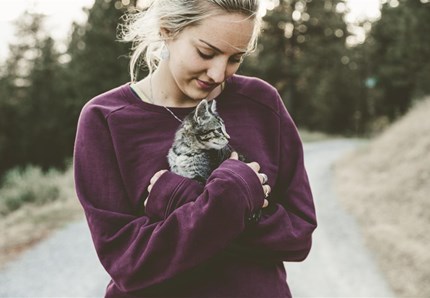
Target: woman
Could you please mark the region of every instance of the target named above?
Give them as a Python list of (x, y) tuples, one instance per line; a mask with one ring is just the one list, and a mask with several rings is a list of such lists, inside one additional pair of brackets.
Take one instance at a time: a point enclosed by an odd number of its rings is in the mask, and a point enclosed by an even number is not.
[[(235, 75), (244, 56), (254, 48), (258, 33), (257, 0), (159, 0), (150, 2), (148, 7), (130, 20), (124, 32), (124, 39), (134, 42), (135, 50), (131, 60), (132, 82), (97, 96), (86, 104), (81, 113), (75, 146), (75, 177), (77, 193), (85, 212), (99, 258), (112, 279), (107, 288), (106, 297), (291, 297), (282, 261), (302, 261), (308, 255), (311, 245), (311, 235), (316, 226), (313, 201), (303, 161), (302, 145), (295, 126), (275, 88), (258, 79)], [(203, 99), (217, 99), (217, 110), (225, 122), (232, 147), (254, 162), (246, 163), (238, 160), (235, 152), (215, 170), (204, 185), (168, 171), (167, 153), (173, 141), (174, 134), (183, 118)], [(135, 82), (135, 71), (142, 56), (151, 73), (142, 80)]]

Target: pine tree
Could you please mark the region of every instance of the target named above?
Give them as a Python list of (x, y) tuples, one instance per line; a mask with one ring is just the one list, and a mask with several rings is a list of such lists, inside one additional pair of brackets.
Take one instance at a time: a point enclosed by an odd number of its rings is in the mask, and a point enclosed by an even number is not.
[(312, 130), (321, 130), (332, 133), (353, 133), (356, 125), (353, 121), (357, 106), (347, 87), (349, 85), (350, 71), (342, 61), (342, 57), (347, 56), (346, 39), (348, 33), (343, 13), (337, 10), (338, 5), (342, 5), (344, 1), (330, 0), (323, 1), (311, 1), (307, 3), (297, 26), (298, 33), (297, 40), (300, 45), (300, 53), (296, 63), (299, 75), (298, 86), (298, 91), (301, 96), (298, 105), (298, 119)]
[(69, 67), (70, 68), (74, 92), (73, 96), (78, 105), (82, 106), (87, 101), (96, 95), (115, 87), (128, 81), (128, 63), (129, 45), (117, 41), (117, 29), (121, 17), (124, 13), (126, 7), (122, 6), (121, 1), (101, 0), (96, 0), (93, 7), (88, 12), (88, 20), (86, 24), (82, 25), (75, 25), (69, 49), (71, 60)]
[(63, 81), (68, 83), (63, 87), (64, 93), (64, 103), (68, 108), (68, 112), (64, 117), (67, 122), (64, 133), (65, 142), (63, 146), (67, 156), (71, 156), (78, 118), (83, 105), (94, 96), (125, 83), (129, 80), (128, 71), (128, 63), (129, 45), (117, 41), (117, 27), (125, 11), (135, 5), (135, 1), (124, 7), (121, 1), (101, 0), (96, 0), (92, 8), (85, 10), (88, 17), (87, 23), (81, 24), (73, 23), (67, 54), (70, 61), (64, 65), (64, 70), (62, 74)]
[(28, 78), (30, 83), (28, 89), (28, 103), (22, 109), (25, 125), (22, 129), (21, 135), (23, 148), (25, 148), (25, 153), (24, 157), (26, 161), (42, 166), (46, 169), (53, 166), (58, 167), (63, 166), (65, 158), (65, 153), (63, 149), (64, 139), (63, 134), (65, 127), (64, 115), (66, 111), (63, 99), (61, 76), (62, 70), (59, 61), (59, 54), (55, 48), (55, 42), (50, 36), (40, 42), (37, 56), (34, 61), (32, 70)]
[(95, 95), (124, 83), (128, 80), (128, 45), (116, 41), (116, 28), (125, 8), (121, 1), (97, 0), (94, 5), (88, 12), (88, 22), (83, 25), (75, 25), (67, 54), (57, 52), (54, 41), (44, 28), (44, 16), (39, 14), (25, 13), (16, 25), (17, 42), (11, 44), (10, 56), (2, 68), (0, 76), (0, 153), (0, 175), (9, 168), (30, 163), (42, 166), (46, 169), (53, 166), (62, 167), (66, 159), (72, 156), (77, 121), (79, 113), (85, 102)]
[(9, 168), (18, 165), (23, 165), (28, 162), (33, 162), (29, 159), (28, 152), (32, 149), (28, 145), (28, 132), (38, 124), (32, 118), (31, 107), (33, 98), (30, 89), (31, 83), (31, 74), (37, 59), (41, 52), (41, 46), (47, 35), (43, 28), (44, 16), (39, 14), (24, 12), (16, 23), (16, 33), (17, 41), (10, 44), (9, 56), (4, 64), (3, 68), (0, 88), (2, 93), (0, 100), (0, 139), (2, 144), (0, 151), (2, 157), (0, 160), (0, 174)]
[(366, 44), (370, 52), (371, 66), (371, 75), (377, 79), (377, 88), (380, 92), (375, 93), (372, 99), (375, 103), (377, 116), (387, 116), (392, 120), (405, 113), (411, 105), (414, 96), (421, 96), (430, 93), (430, 88), (428, 82), (430, 78), (430, 62), (428, 58), (430, 54), (430, 26), (429, 22), (430, 16), (430, 3), (426, 1), (414, 0), (400, 0), (399, 5), (395, 5), (390, 1), (385, 3), (382, 8), (380, 20), (375, 23)]
[(348, 34), (346, 25), (343, 19), (343, 12), (337, 10), (337, 6), (344, 3), (340, 0), (282, 0), (274, 9), (269, 11), (265, 17), (263, 31), (260, 41), (260, 46), (255, 54), (247, 61), (242, 70), (247, 73), (262, 77), (274, 85), (279, 91), (295, 121), (303, 127), (330, 132), (357, 132), (357, 124), (353, 116), (358, 106), (356, 97), (351, 96), (351, 90), (342, 86), (351, 85), (348, 79), (351, 75), (350, 69), (342, 62), (342, 58), (348, 54), (345, 41)]

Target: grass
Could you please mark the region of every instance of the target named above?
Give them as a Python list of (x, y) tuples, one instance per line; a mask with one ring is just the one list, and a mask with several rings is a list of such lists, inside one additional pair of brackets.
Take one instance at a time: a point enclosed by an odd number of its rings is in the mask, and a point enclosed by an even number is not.
[(48, 236), (57, 229), (62, 227), (71, 221), (82, 218), (83, 213), (75, 194), (71, 167), (64, 173), (52, 170), (45, 173), (38, 167), (30, 166), (23, 169), (13, 169), (6, 174), (0, 193), (0, 229), (2, 232), (2, 237), (0, 237), (0, 266), (13, 259), (28, 248)]
[(417, 105), (410, 112), (363, 148), (345, 157), (336, 164), (335, 171), (336, 186), (341, 202), (359, 221), (368, 246), (375, 252), (381, 268), (387, 277), (388, 281), (398, 297), (430, 297), (430, 241), (430, 234), (428, 230), (430, 223), (430, 136), (430, 97)]
[(299, 132), (302, 142), (306, 143), (313, 142), (329, 140), (331, 139), (340, 138), (340, 136), (330, 135), (325, 133), (313, 131), (306, 130), (304, 129), (300, 129)]
[(0, 192), (0, 214), (4, 216), (18, 209), (25, 204), (43, 205), (49, 202), (65, 199), (69, 194), (64, 191), (70, 189), (70, 185), (63, 185), (68, 183), (70, 183), (63, 178), (68, 174), (62, 175), (57, 171), (53, 170), (46, 173), (42, 172), (41, 168), (33, 166), (28, 166), (24, 168), (16, 168), (11, 170), (5, 174)]

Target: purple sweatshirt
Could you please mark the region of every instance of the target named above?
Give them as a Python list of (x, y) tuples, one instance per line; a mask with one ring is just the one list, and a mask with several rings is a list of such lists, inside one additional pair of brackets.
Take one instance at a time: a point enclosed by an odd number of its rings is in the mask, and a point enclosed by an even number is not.
[[(267, 174), (272, 191), (268, 199), (270, 203), (257, 223), (249, 224), (247, 219), (263, 205), (264, 195), (260, 180), (250, 167), (238, 160), (226, 160), (212, 173), (205, 185), (167, 171), (154, 185), (145, 209), (144, 202), (148, 195), (147, 188), (154, 173), (162, 169), (168, 169), (167, 154), (179, 123), (165, 108), (147, 103), (137, 98), (128, 83), (98, 96), (86, 104), (80, 115), (76, 140), (74, 161), (76, 190), (85, 213), (99, 259), (112, 279), (107, 288), (106, 297), (271, 297), (291, 297), (282, 261), (303, 261), (310, 251), (312, 233), (316, 227), (316, 219), (312, 195), (304, 165), (302, 144), (296, 128), (279, 95), (273, 87), (258, 79), (235, 75), (227, 81), (226, 87), (217, 99), (217, 110), (225, 122), (231, 145), (251, 161), (257, 161), (261, 166), (261, 172)], [(194, 108), (170, 108), (178, 116), (184, 118)]]

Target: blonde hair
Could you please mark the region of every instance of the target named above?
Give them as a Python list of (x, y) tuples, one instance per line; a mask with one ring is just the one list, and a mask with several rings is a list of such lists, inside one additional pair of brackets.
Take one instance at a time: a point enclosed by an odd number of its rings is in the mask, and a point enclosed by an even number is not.
[(138, 12), (124, 16), (124, 21), (120, 28), (120, 33), (119, 37), (121, 41), (132, 42), (132, 52), (129, 67), (130, 76), (133, 83), (136, 79), (138, 70), (142, 65), (146, 65), (150, 73), (156, 69), (160, 60), (160, 53), (164, 44), (165, 38), (160, 34), (162, 29), (170, 33), (169, 38), (173, 38), (187, 27), (197, 25), (206, 18), (221, 12), (234, 13), (240, 13), (254, 20), (255, 23), (254, 30), (247, 52), (251, 52), (255, 49), (260, 28), (260, 21), (257, 15), (259, 7), (259, 0), (149, 0), (145, 0), (146, 5)]

